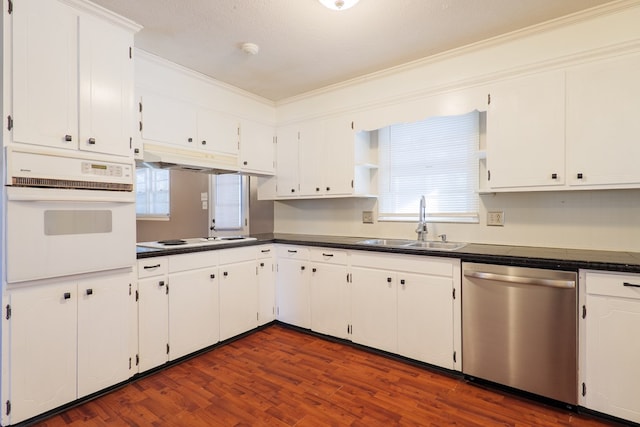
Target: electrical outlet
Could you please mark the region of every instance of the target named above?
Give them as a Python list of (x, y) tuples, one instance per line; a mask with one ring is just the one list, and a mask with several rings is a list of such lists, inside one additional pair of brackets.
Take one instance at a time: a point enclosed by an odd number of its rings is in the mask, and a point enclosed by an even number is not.
[(373, 216), (373, 211), (363, 211), (362, 214), (362, 222), (365, 224), (372, 224), (374, 223)]
[(491, 211), (487, 212), (487, 225), (490, 226), (504, 226), (504, 211)]

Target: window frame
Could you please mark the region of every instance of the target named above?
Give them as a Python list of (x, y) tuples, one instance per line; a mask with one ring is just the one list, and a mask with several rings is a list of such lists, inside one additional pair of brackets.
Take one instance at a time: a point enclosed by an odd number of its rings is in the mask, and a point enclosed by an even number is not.
[[(169, 169), (160, 169), (144, 167), (136, 169), (136, 220), (155, 221), (169, 221), (171, 217), (171, 174)], [(150, 203), (151, 194), (148, 189), (145, 191), (146, 197), (145, 206), (147, 207), (146, 212), (138, 213), (138, 172), (143, 171), (148, 175), (155, 175), (161, 173), (166, 173), (166, 186), (167, 200), (166, 213), (160, 213), (154, 214), (149, 212), (149, 209), (152, 203)], [(158, 185), (155, 181), (155, 177), (151, 176), (149, 180), (153, 181), (153, 185)]]

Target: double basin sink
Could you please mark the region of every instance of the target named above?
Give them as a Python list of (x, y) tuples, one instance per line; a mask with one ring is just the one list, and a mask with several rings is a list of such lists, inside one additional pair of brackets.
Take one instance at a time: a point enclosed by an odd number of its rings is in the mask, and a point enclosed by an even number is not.
[(433, 250), (450, 251), (454, 251), (463, 247), (466, 246), (466, 243), (441, 241), (423, 241), (404, 239), (367, 239), (365, 240), (357, 241), (356, 244), (372, 246), (397, 248), (418, 249)]

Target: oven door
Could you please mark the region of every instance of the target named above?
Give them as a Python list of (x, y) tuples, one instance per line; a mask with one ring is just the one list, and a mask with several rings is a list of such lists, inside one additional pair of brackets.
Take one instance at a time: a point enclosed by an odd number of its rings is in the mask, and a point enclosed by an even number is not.
[(6, 267), (7, 283), (13, 283), (62, 276), (129, 267), (135, 264), (135, 195), (131, 192), (87, 190), (7, 187), (6, 229), (7, 259)]

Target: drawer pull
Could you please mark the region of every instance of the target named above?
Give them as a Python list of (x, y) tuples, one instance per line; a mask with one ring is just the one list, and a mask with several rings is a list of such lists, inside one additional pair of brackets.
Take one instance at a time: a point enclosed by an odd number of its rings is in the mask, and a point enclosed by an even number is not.
[(71, 298), (71, 294), (70, 292), (66, 292), (63, 294), (63, 298), (66, 300)]
[(321, 254), (325, 257), (332, 257), (335, 255), (331, 254), (323, 253)]
[(288, 250), (288, 253), (297, 253), (297, 250)]
[(151, 269), (158, 268), (162, 265), (161, 264), (157, 264), (155, 265), (150, 265), (142, 267), (145, 269)]
[(631, 287), (640, 288), (640, 284), (635, 284), (627, 282), (625, 282), (624, 281), (623, 286), (627, 287)]
[(261, 253), (269, 253), (270, 251), (270, 249), (264, 249), (266, 250), (261, 250)]

